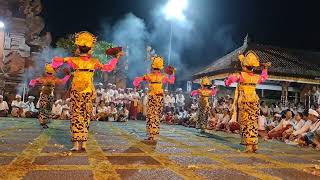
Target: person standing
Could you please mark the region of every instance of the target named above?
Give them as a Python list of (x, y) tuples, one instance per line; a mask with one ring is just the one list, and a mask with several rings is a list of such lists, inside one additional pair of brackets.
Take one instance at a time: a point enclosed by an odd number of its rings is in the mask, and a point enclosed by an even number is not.
[(164, 61), (162, 57), (158, 56), (151, 57), (151, 72), (141, 77), (135, 77), (133, 84), (136, 88), (139, 87), (141, 82), (146, 81), (149, 83), (148, 103), (147, 116), (147, 123), (146, 125), (148, 140), (156, 140), (159, 134), (160, 124), (160, 119), (162, 114), (164, 102), (164, 95), (163, 84), (168, 83), (173, 84), (175, 81), (175, 75), (174, 77), (175, 69), (169, 65), (166, 69), (167, 75), (162, 72), (164, 65)]
[[(236, 109), (238, 120), (240, 124), (241, 128), (240, 129), (242, 140), (241, 144), (246, 146), (245, 152), (256, 152), (258, 148), (258, 118), (260, 109), (259, 98), (256, 92), (256, 85), (263, 82), (267, 79), (267, 67), (271, 65), (270, 63), (260, 64), (259, 58), (254, 51), (248, 51), (245, 56), (242, 54), (239, 55), (240, 64), (242, 68), (242, 72), (230, 75), (228, 77), (225, 81), (226, 86), (230, 86), (232, 83), (237, 82), (236, 95), (234, 100), (236, 103)], [(255, 73), (254, 74), (254, 70), (259, 67), (263, 68), (261, 76)]]
[(185, 98), (182, 92), (182, 88), (178, 88), (177, 90), (176, 99), (175, 97), (176, 101), (177, 109), (183, 109), (185, 105)]
[(62, 79), (60, 79), (54, 76), (55, 72), (54, 68), (50, 64), (46, 64), (45, 67), (45, 75), (36, 79), (31, 80), (29, 84), (31, 87), (35, 87), (35, 85), (39, 84), (42, 86), (40, 95), (39, 104), (39, 111), (38, 120), (41, 126), (45, 129), (49, 128), (48, 127), (47, 122), (48, 124), (48, 119), (51, 118), (51, 115), (54, 97), (54, 90), (55, 86), (60, 84), (64, 84), (69, 80), (70, 76), (68, 71), (64, 71), (67, 75)]
[(115, 69), (117, 63), (120, 57), (124, 55), (121, 47), (111, 48), (106, 51), (106, 54), (115, 57), (106, 64), (99, 63), (99, 59), (92, 57), (92, 52), (96, 41), (96, 37), (92, 34), (86, 31), (82, 31), (75, 35), (75, 45), (77, 46), (76, 55), (75, 57), (67, 57), (65, 58), (57, 57), (53, 59), (52, 65), (56, 68), (66, 63), (74, 69), (73, 77), (71, 85), (70, 99), (71, 103), (71, 127), (73, 147), (71, 150), (73, 151), (86, 150), (86, 143), (88, 139), (89, 127), (90, 121), (92, 118), (93, 105), (93, 101), (95, 98), (95, 88), (93, 82), (94, 70), (99, 69), (106, 72), (110, 72)]
[(209, 102), (209, 98), (216, 95), (218, 89), (212, 88), (212, 82), (207, 78), (209, 77), (205, 77), (201, 79), (200, 82), (201, 87), (198, 89), (191, 92), (191, 96), (193, 97), (199, 95), (198, 104), (198, 111), (197, 115), (198, 115), (196, 126), (198, 128), (200, 128), (202, 133), (206, 131), (205, 130), (207, 127), (207, 123), (211, 107), (210, 106)]

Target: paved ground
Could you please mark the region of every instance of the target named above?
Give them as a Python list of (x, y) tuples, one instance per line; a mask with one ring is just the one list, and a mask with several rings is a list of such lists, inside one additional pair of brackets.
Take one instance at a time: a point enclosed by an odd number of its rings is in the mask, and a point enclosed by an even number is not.
[(311, 149), (294, 147), (277, 142), (267, 142), (261, 143), (261, 149), (258, 154), (251, 155), (240, 152), (239, 139), (237, 135), (218, 133), (202, 135), (195, 130), (179, 126), (162, 126), (161, 137), (157, 144), (149, 144), (143, 141), (145, 137), (144, 121), (132, 121), (127, 124), (122, 123), (96, 122), (91, 123), (91, 133), (87, 152), (77, 153), (72, 153), (68, 151), (71, 147), (68, 121), (55, 121), (50, 124), (50, 129), (42, 130), (34, 119), (23, 119), (1, 118), (0, 123), (0, 179), (15, 179), (38, 180), (52, 179), (56, 180), (119, 179), (135, 179), (139, 180), (146, 179), (193, 179), (283, 179), (320, 179), (320, 177), (313, 174), (319, 174), (320, 158), (320, 153)]

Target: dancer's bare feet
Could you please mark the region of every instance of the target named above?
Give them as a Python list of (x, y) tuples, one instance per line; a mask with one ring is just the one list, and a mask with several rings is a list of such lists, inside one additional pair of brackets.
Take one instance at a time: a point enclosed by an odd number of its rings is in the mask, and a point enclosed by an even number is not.
[(258, 145), (252, 145), (252, 149), (254, 153), (258, 150)]
[(86, 151), (87, 148), (86, 143), (87, 142), (82, 142), (81, 144), (81, 148), (79, 149)]
[(69, 149), (72, 151), (79, 151), (80, 149), (80, 145), (78, 141), (74, 142), (73, 143), (73, 148)]
[(255, 152), (253, 148), (253, 145), (246, 145), (246, 147), (244, 151), (242, 152), (247, 153), (254, 153)]

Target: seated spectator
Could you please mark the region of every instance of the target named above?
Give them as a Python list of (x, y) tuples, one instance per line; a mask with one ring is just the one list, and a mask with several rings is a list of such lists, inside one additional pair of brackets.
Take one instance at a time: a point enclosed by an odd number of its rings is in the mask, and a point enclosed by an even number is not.
[(189, 120), (187, 124), (188, 124), (188, 127), (192, 127), (195, 128), (197, 123), (197, 117), (198, 119), (197, 110), (196, 109), (192, 109), (192, 110), (189, 116), (190, 116)]
[(62, 104), (62, 111), (60, 119), (65, 120), (71, 119), (70, 118), (70, 104), (71, 106), (70, 101), (70, 99), (69, 98), (65, 100)]
[(1, 94), (0, 97), (0, 117), (7, 117), (8, 115), (9, 108), (7, 102), (3, 100), (3, 96)]
[(23, 107), (24, 103), (21, 101), (21, 97), (20, 95), (16, 95), (15, 100), (12, 101), (11, 106), (12, 107), (11, 114), (14, 117), (21, 117), (23, 112)]
[(100, 102), (97, 107), (97, 113), (95, 117), (95, 120), (100, 121), (107, 121), (108, 119), (108, 113), (109, 115), (108, 107), (106, 106), (104, 101), (100, 101)]
[(274, 114), (272, 119), (267, 119), (266, 130), (267, 132), (275, 128), (280, 123), (281, 119), (282, 116), (278, 113), (276, 113)]
[(258, 131), (259, 137), (260, 135), (263, 139), (267, 139), (268, 138), (268, 134), (266, 130), (266, 126), (267, 122), (265, 115), (264, 117), (265, 112), (261, 111), (260, 112), (260, 116), (258, 118)]
[(307, 111), (308, 116), (306, 118), (305, 114), (303, 115), (305, 120), (305, 122), (303, 126), (299, 129), (298, 130), (294, 130), (292, 134), (291, 134), (289, 139), (292, 140), (298, 139), (303, 135), (310, 131), (311, 128), (314, 123), (315, 123), (313, 115), (314, 116), (318, 116), (319, 114), (315, 111), (311, 109), (309, 109), (308, 113)]
[(208, 130), (212, 130), (216, 128), (217, 122), (216, 111), (215, 109), (211, 109), (208, 119), (208, 123), (207, 128)]
[(266, 103), (264, 102), (266, 101), (261, 101), (260, 106), (260, 111), (262, 111), (263, 116), (267, 117), (270, 116), (270, 110)]
[(115, 106), (115, 103), (114, 102), (110, 102), (110, 105), (108, 107), (108, 111), (107, 109), (108, 115), (107, 113), (108, 121), (113, 121), (117, 120), (117, 110)]
[(292, 121), (292, 127), (285, 131), (284, 130), (283, 137), (284, 139), (288, 139), (294, 131), (298, 130), (302, 128), (305, 122), (303, 119), (303, 113), (299, 112), (298, 111), (294, 118), (294, 121)]
[(170, 111), (166, 113), (165, 118), (165, 123), (170, 124), (170, 125), (173, 124), (174, 119), (174, 115), (173, 115), (172, 111)]
[(123, 122), (127, 122), (129, 118), (129, 111), (126, 106), (123, 106), (123, 108), (119, 109), (118, 114), (118, 120), (116, 121)]
[(217, 126), (217, 130), (227, 130), (226, 127), (229, 122), (231, 118), (230, 117), (230, 113), (228, 109), (226, 108), (224, 108), (223, 111), (223, 115), (221, 119), (219, 119)]
[(299, 145), (307, 145), (311, 144), (315, 146), (318, 150), (320, 147), (320, 135), (319, 137), (320, 125), (319, 114), (314, 110), (313, 109), (309, 109), (308, 114), (309, 112), (308, 118), (312, 123), (313, 124), (309, 127), (309, 131), (307, 133), (303, 133), (299, 139), (298, 141)]
[(35, 107), (34, 102), (35, 97), (33, 96), (28, 96), (28, 100), (25, 104), (24, 102), (22, 117), (31, 118), (37, 118), (38, 114), (38, 111)]
[[(93, 119), (94, 121), (97, 114), (97, 103), (94, 102), (93, 105), (93, 107), (92, 114)], [(71, 106), (70, 105), (70, 107), (71, 107)]]
[(268, 137), (269, 139), (278, 138), (282, 138), (282, 133), (291, 127), (292, 127), (291, 122), (294, 115), (292, 111), (288, 110), (287, 110), (284, 116), (285, 116), (281, 121), (278, 126), (277, 126), (270, 131), (268, 133)]
[(56, 100), (52, 107), (52, 111), (51, 116), (52, 114), (52, 119), (60, 119), (60, 118), (62, 111), (62, 100), (60, 99), (58, 100)]
[(179, 107), (178, 106), (177, 111), (174, 116), (174, 124), (181, 125), (184, 121), (186, 117), (187, 113), (186, 115), (185, 111), (183, 107)]

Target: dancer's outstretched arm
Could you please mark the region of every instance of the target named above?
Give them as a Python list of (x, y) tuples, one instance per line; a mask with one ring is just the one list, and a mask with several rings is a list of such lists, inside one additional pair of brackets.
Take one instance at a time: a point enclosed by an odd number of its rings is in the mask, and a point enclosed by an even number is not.
[(216, 95), (218, 90), (216, 89), (218, 88), (212, 88), (211, 91), (210, 95), (213, 96), (215, 96)]
[(102, 71), (106, 72), (110, 72), (114, 70), (115, 69), (117, 64), (119, 60), (118, 58), (113, 58), (106, 64), (102, 64), (98, 62), (96, 66), (96, 68), (101, 70)]
[(57, 78), (56, 80), (56, 84), (62, 85), (66, 84), (66, 82), (70, 79), (71, 75), (69, 74), (67, 75), (63, 78), (61, 79)]
[(75, 66), (73, 62), (72, 61), (72, 57), (64, 57), (66, 58), (60, 57), (55, 57), (52, 59), (52, 63), (51, 64), (54, 69), (58, 68), (64, 64), (65, 63), (67, 63), (68, 66), (74, 68), (75, 68)]
[(164, 85), (165, 83), (174, 84), (175, 82), (175, 75), (173, 74), (169, 76), (170, 77), (166, 76), (164, 77), (163, 81)]
[(199, 94), (199, 90), (197, 89), (198, 90), (193, 90), (190, 95), (193, 97)]
[(261, 74), (260, 77), (259, 81), (258, 82), (259, 84), (265, 82), (268, 78), (268, 73), (266, 68), (264, 69), (263, 69)]
[(142, 82), (144, 81), (148, 81), (148, 79), (146, 75), (141, 77), (136, 77), (133, 82), (134, 87), (139, 87)]
[(29, 86), (34, 87), (38, 84), (41, 84), (41, 78), (35, 78), (37, 79), (33, 79), (29, 82)]
[(240, 80), (240, 75), (238, 74), (232, 74), (230, 75), (229, 75), (225, 81), (225, 85), (228, 86), (230, 86), (232, 83), (237, 82)]

